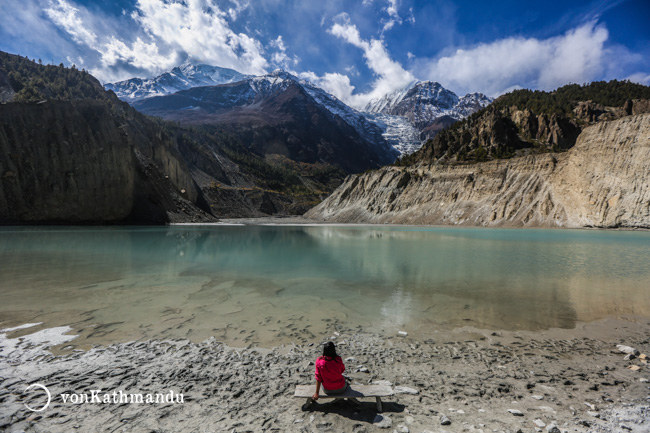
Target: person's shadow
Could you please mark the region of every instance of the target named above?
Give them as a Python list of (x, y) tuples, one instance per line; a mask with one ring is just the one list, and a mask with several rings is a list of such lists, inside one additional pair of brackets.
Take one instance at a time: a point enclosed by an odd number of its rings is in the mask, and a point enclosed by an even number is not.
[[(375, 401), (360, 401), (358, 404), (343, 398), (324, 402), (316, 401), (311, 403), (308, 407), (303, 409), (306, 412), (310, 412), (333, 413), (353, 420), (362, 422), (373, 423), (378, 413)], [(391, 413), (399, 413), (403, 412), (406, 406), (398, 403), (382, 401), (383, 409), (382, 414)]]

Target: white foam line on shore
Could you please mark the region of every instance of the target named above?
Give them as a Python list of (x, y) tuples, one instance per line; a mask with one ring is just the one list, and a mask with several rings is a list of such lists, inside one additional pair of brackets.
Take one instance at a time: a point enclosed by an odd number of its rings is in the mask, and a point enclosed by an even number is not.
[(10, 328), (8, 328), (0, 329), (0, 333), (5, 333), (14, 331), (22, 329), (28, 328), (39, 325), (43, 322), (38, 322), (36, 323), (28, 323), (18, 326)]

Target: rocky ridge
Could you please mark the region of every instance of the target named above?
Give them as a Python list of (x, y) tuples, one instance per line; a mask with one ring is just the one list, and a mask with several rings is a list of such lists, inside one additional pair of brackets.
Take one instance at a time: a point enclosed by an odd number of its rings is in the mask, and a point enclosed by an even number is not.
[(358, 172), (393, 162), (398, 154), (383, 138), (379, 127), (365, 118), (362, 114), (346, 105), (331, 95), (286, 72), (278, 70), (269, 74), (229, 84), (205, 87), (197, 87), (170, 95), (150, 98), (133, 103), (134, 107), (143, 113), (179, 122), (185, 125), (214, 125), (230, 127), (232, 132), (244, 137), (243, 141), (258, 155), (279, 154), (298, 162), (331, 164), (349, 173)]
[(113, 83), (104, 83), (104, 89), (113, 91), (121, 99), (130, 103), (150, 97), (166, 95), (194, 87), (216, 85), (240, 81), (250, 77), (231, 69), (190, 62), (189, 61), (167, 72), (152, 78), (133, 78)]
[(351, 176), (328, 198), (305, 215), (310, 218), (335, 222), (415, 224), (436, 224), (534, 227), (607, 227), (650, 228), (650, 114), (639, 114), (602, 122), (585, 128), (578, 137), (575, 146), (565, 153), (548, 153), (468, 165), (445, 165), (422, 162), (406, 167), (388, 167), (358, 176)]
[(384, 137), (398, 149), (402, 155), (411, 154), (421, 147), (424, 140), (433, 137), (444, 128), (478, 111), (491, 103), (492, 99), (480, 93), (471, 93), (459, 98), (455, 93), (446, 89), (437, 82), (425, 81), (415, 81), (402, 88), (390, 93), (381, 98), (369, 102), (364, 109), (366, 116), (381, 126), (384, 131)]

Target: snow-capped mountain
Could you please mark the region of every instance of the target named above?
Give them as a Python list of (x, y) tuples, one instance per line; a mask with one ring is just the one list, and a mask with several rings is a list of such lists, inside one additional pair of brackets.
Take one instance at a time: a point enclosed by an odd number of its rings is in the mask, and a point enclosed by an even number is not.
[(423, 81), (411, 83), (405, 87), (367, 104), (365, 111), (406, 117), (416, 127), (421, 130), (425, 128), (439, 118), (443, 116), (449, 116), (459, 120), (488, 105), (492, 99), (480, 93), (468, 94), (460, 98), (453, 92), (445, 88), (437, 82)]
[(347, 105), (332, 95), (308, 82), (282, 70), (276, 70), (266, 75), (247, 78), (241, 81), (224, 85), (195, 88), (171, 95), (164, 98), (155, 97), (133, 102), (134, 107), (149, 114), (162, 115), (162, 111), (175, 110), (194, 110), (201, 109), (208, 112), (215, 112), (239, 107), (252, 106), (284, 92), (292, 85), (297, 85), (307, 93), (313, 100), (317, 104), (333, 115), (340, 118), (357, 131), (362, 138), (382, 149), (382, 153), (396, 157), (397, 153), (386, 141), (382, 135), (382, 129), (373, 122), (368, 120), (363, 114)]
[(225, 126), (242, 135), (252, 151), (260, 155), (276, 154), (284, 155), (295, 161), (331, 164), (349, 173), (353, 173), (391, 163), (399, 154), (382, 135), (382, 129), (362, 114), (321, 89), (284, 71), (277, 70), (269, 74), (231, 83), (214, 86), (196, 87), (169, 95), (153, 97), (134, 102), (133, 106), (143, 113), (186, 124), (207, 124)]
[(367, 119), (373, 122), (382, 129), (384, 139), (401, 154), (409, 154), (414, 152), (422, 146), (421, 131), (414, 127), (412, 123), (405, 117), (380, 113), (365, 112), (364, 114)]
[(108, 83), (104, 85), (105, 89), (114, 91), (119, 98), (130, 103), (150, 97), (167, 95), (194, 87), (216, 85), (240, 81), (251, 77), (231, 69), (201, 64), (195, 64), (187, 62), (182, 65), (153, 78), (144, 79), (140, 78), (135, 78), (114, 83)]
[[(402, 88), (390, 93), (381, 98), (369, 102), (363, 110), (368, 113), (368, 118), (377, 120), (377, 124), (383, 128), (385, 138), (390, 142), (399, 142), (401, 145), (393, 145), (402, 153), (411, 153), (421, 146), (422, 140), (436, 134), (441, 128), (466, 117), (490, 104), (494, 100), (481, 93), (471, 93), (459, 98), (455, 93), (445, 88), (437, 82), (425, 81), (415, 81)], [(414, 130), (419, 131), (417, 143), (414, 142)], [(405, 119), (412, 127), (410, 128), (404, 123)], [(391, 116), (396, 116), (401, 119), (392, 119)], [(383, 116), (377, 117), (377, 112)]]

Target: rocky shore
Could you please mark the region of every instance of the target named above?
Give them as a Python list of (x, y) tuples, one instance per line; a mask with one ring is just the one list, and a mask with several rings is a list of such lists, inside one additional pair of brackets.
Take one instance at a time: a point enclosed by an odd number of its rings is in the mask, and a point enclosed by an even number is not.
[[(381, 336), (331, 321), (331, 333), (312, 343), (268, 348), (254, 347), (232, 348), (212, 337), (200, 343), (183, 340), (127, 342), (66, 353), (65, 342), (59, 355), (51, 354), (48, 341), (34, 342), (3, 331), (0, 350), (0, 430), (8, 432), (207, 432), (310, 431), (353, 432), (391, 431), (404, 432), (646, 432), (650, 430), (650, 394), (648, 368), (642, 355), (625, 359), (616, 344), (632, 346), (642, 354), (650, 351), (650, 323), (646, 318), (634, 322), (612, 319), (580, 325), (573, 330), (555, 329), (538, 332), (491, 331), (465, 328), (449, 332), (431, 332), (431, 338), (419, 342), (407, 335)], [(389, 383), (397, 394), (384, 399), (384, 413), (377, 415), (374, 402), (367, 398), (359, 407), (348, 402), (321, 400), (307, 412), (301, 411), (302, 400), (293, 398), (294, 385), (313, 383), (313, 362), (320, 352), (320, 343), (330, 339), (336, 341), (352, 383)], [(91, 395), (120, 393), (128, 394), (183, 394), (183, 402), (154, 404), (106, 401), (98, 404)], [(36, 409), (45, 405), (45, 394), (34, 389), (25, 392), (26, 386), (36, 383), (46, 386), (52, 397), (50, 405), (41, 412), (31, 412), (24, 404)], [(70, 394), (89, 394), (90, 403), (71, 403)]]

